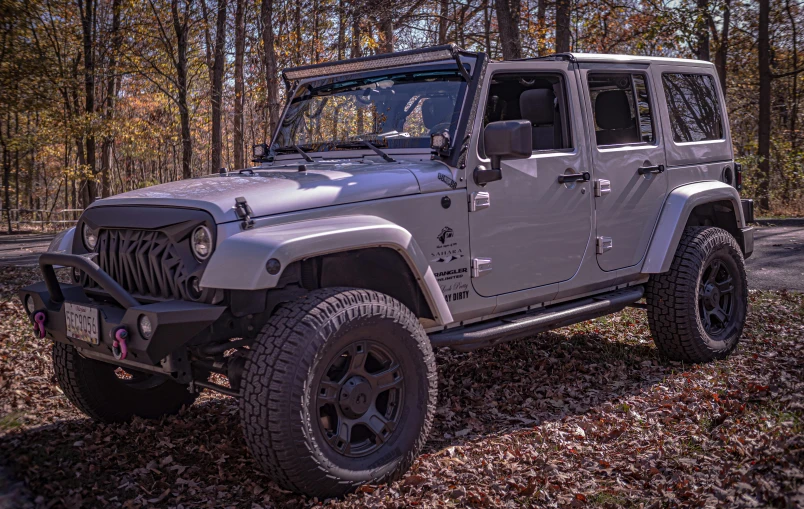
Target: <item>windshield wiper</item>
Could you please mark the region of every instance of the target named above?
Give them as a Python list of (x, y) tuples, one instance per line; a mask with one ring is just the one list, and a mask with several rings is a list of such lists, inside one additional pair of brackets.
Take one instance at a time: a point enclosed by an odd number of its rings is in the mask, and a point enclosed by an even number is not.
[(362, 146), (370, 149), (383, 158), (387, 162), (397, 162), (392, 157), (382, 150), (370, 142), (366, 140), (355, 140), (352, 142), (346, 142), (333, 144), (335, 148), (356, 148), (356, 146)]
[(385, 152), (380, 149), (370, 142), (366, 140), (361, 140), (362, 144), (368, 148), (372, 150), (377, 154), (381, 156), (386, 162), (395, 162), (395, 160)]
[(308, 162), (314, 162), (313, 158), (308, 155), (302, 148), (297, 145), (293, 145), (292, 148), (297, 152)]

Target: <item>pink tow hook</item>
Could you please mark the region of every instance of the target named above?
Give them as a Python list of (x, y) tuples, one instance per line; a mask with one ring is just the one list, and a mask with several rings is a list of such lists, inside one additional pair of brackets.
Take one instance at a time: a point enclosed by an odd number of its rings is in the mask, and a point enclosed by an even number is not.
[(45, 338), (46, 334), (46, 330), (44, 325), (46, 321), (46, 315), (44, 311), (38, 311), (33, 314), (34, 328), (34, 332), (40, 339)]
[(119, 360), (124, 360), (127, 356), (128, 351), (126, 342), (128, 337), (128, 333), (125, 328), (121, 327), (116, 330), (114, 335), (114, 339), (112, 347), (112, 351), (115, 358)]

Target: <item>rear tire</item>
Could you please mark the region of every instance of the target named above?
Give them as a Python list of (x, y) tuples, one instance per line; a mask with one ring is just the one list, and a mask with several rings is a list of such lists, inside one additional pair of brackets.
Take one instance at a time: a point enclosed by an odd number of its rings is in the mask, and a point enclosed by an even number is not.
[(364, 483), (379, 484), (397, 479), (409, 468), (426, 441), (433, 419), (437, 396), (437, 371), (429, 339), (414, 314), (402, 304), (389, 296), (374, 291), (336, 288), (316, 290), (297, 302), (282, 305), (263, 328), (252, 349), (243, 377), (240, 407), (246, 441), (253, 455), (264, 470), (282, 487), (322, 499), (344, 495)]
[[(192, 405), (198, 395), (189, 392), (187, 386), (176, 383), (168, 378), (134, 371), (121, 373), (116, 366), (81, 356), (75, 347), (57, 341), (53, 346), (53, 363), (57, 382), (70, 401), (84, 413), (93, 419), (104, 422), (125, 422), (136, 416), (149, 419), (157, 419), (167, 415), (177, 414), (183, 407)], [(121, 378), (118, 373), (125, 375), (126, 379)]]
[(747, 313), (748, 291), (743, 255), (735, 239), (725, 230), (714, 227), (695, 227), (685, 228), (669, 272), (652, 275), (646, 289), (647, 313), (651, 332), (658, 350), (670, 360), (696, 363), (725, 358), (735, 349), (742, 334)]

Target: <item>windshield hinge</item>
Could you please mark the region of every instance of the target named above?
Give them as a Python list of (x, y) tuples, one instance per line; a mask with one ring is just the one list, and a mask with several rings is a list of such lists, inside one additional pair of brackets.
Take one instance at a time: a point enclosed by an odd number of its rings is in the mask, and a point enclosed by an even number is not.
[(235, 211), (238, 218), (242, 219), (241, 228), (245, 230), (253, 228), (254, 224), (254, 220), (249, 216), (253, 215), (253, 211), (247, 203), (245, 197), (236, 197), (235, 200)]

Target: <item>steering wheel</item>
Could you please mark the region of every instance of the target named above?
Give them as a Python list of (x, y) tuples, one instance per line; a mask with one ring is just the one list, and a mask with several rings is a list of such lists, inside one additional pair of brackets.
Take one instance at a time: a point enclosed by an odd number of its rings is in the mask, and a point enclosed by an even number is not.
[(441, 133), (445, 131), (449, 131), (449, 129), (451, 126), (451, 122), (442, 122), (431, 128), (429, 132), (430, 135), (438, 133)]

